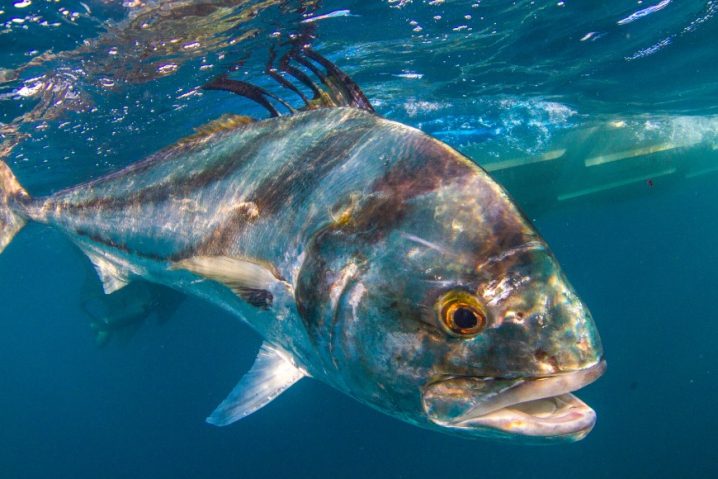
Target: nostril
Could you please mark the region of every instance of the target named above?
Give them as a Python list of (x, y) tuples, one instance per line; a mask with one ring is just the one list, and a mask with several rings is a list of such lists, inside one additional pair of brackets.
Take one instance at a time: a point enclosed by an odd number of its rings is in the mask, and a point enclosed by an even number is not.
[(535, 350), (534, 356), (536, 359), (539, 366), (540, 366), (544, 373), (555, 373), (560, 371), (559, 363), (555, 355), (550, 355), (545, 351), (541, 349)]

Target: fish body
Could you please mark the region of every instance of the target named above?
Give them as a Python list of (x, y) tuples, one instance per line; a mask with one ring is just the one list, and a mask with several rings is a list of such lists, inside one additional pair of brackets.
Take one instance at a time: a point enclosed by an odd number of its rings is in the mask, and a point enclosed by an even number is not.
[(45, 198), (31, 199), (4, 163), (0, 163), (0, 247), (5, 246), (26, 220), (46, 223), (62, 230), (91, 258), (109, 294), (138, 277), (209, 300), (240, 317), (266, 340), (253, 367), (207, 420), (224, 426), (257, 410), (305, 375), (316, 378), (376, 409), (412, 424), (464, 436), (521, 439), (527, 441), (579, 440), (593, 428), (595, 412), (569, 393), (598, 378), (605, 368), (599, 336), (589, 312), (568, 283), (548, 246), (503, 190), (481, 168), (450, 147), (420, 131), (359, 108), (333, 107), (295, 113), (289, 116), (225, 127), (191, 137), (123, 170)]
[[(239, 315), (263, 336), (281, 345), (287, 336), (285, 329), (273, 327), (273, 322), (256, 316), (275, 315), (286, 284), (298, 285), (301, 266), (314, 237), (328, 225), (342, 221), (342, 215), (362, 215), (358, 204), (389, 171), (414, 167), (397, 160), (413, 140), (419, 148), (445, 148), (441, 144), (408, 127), (353, 108), (322, 109), (261, 122), (184, 141), (122, 171), (33, 202), (26, 207), (28, 218), (61, 228), (90, 256), (111, 291), (136, 276), (206, 298)], [(272, 292), (273, 311), (266, 312), (213, 282), (201, 281), (178, 265), (196, 258), (243, 258), (271, 266), (281, 288)], [(423, 159), (411, 157), (406, 162), (419, 162)], [(365, 214), (378, 215), (382, 212), (371, 210)], [(362, 221), (382, 219), (363, 217)], [(288, 313), (289, 322), (296, 318)]]

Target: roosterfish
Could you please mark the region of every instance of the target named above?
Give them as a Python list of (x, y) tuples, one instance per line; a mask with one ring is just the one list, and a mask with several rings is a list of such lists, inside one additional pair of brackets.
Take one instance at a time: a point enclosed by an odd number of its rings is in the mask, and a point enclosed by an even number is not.
[(258, 120), (239, 115), (224, 116), (174, 144), (119, 171), (45, 197), (30, 197), (4, 162), (0, 161), (0, 252), (28, 221), (47, 224), (64, 232), (91, 260), (108, 295), (139, 279), (204, 299), (229, 311), (262, 336), (264, 341), (252, 367), (206, 421), (225, 426), (259, 410), (305, 376), (320, 380), (360, 402), (410, 424), (468, 438), (484, 437), (536, 443), (576, 441), (586, 436), (596, 423), (596, 412), (572, 393), (597, 379), (606, 370), (602, 347), (592, 316), (566, 278), (550, 248), (505, 190), (474, 162), (442, 142), (414, 128), (380, 117), (352, 78), (307, 46), (296, 46), (266, 71), (271, 79), (303, 100), (301, 108), (264, 88), (222, 74), (203, 88), (237, 93), (268, 109), (270, 117)]

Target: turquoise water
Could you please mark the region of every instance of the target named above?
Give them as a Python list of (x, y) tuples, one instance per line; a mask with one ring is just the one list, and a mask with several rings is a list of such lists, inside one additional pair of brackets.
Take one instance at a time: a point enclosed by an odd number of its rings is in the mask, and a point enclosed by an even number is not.
[[(58, 232), (33, 224), (21, 232), (0, 258), (0, 478), (340, 477), (715, 477), (712, 432), (718, 428), (714, 297), (717, 290), (718, 199), (717, 76), (718, 3), (710, 2), (445, 2), (322, 2), (317, 10), (291, 2), (138, 2), (33, 0), (0, 4), (0, 118), (8, 162), (31, 194), (49, 193), (130, 164), (225, 112), (264, 114), (248, 101), (219, 92), (200, 92), (197, 87), (243, 59), (238, 73), (270, 86), (261, 76), (268, 46), (279, 36), (316, 27), (314, 47), (355, 77), (380, 114), (422, 128), (471, 156), (504, 183), (546, 238), (599, 326), (609, 366), (608, 372), (579, 395), (599, 413), (595, 430), (579, 444), (539, 447), (464, 440), (414, 428), (369, 409), (317, 382), (303, 380), (261, 411), (226, 429), (209, 426), (203, 420), (251, 365), (261, 340), (233, 317), (195, 298), (165, 297), (131, 333), (97, 348), (89, 322), (107, 309), (90, 263)], [(145, 292), (138, 289), (119, 302), (142, 302)]]

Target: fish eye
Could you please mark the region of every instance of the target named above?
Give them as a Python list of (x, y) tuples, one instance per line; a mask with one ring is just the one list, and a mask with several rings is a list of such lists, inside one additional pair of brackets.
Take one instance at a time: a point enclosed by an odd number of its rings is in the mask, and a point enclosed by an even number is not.
[(436, 306), (439, 322), (444, 330), (452, 335), (462, 337), (473, 337), (483, 330), (486, 324), (486, 313), (484, 308), (476, 297), (465, 291), (450, 291), (442, 296), (437, 302)]

